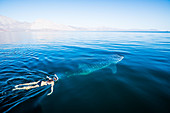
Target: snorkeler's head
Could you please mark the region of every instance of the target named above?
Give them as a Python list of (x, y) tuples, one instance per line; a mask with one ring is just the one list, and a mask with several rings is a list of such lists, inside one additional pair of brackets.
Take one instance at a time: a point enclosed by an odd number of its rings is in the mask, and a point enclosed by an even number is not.
[(55, 81), (58, 81), (59, 78), (58, 77), (55, 73), (54, 76), (56, 77), (53, 77), (54, 82)]

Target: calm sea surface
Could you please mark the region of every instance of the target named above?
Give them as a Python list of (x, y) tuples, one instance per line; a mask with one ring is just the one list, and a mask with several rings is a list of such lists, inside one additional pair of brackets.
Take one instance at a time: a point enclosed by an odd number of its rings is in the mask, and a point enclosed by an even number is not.
[[(32, 112), (41, 113), (170, 113), (170, 33), (134, 32), (0, 32), (0, 108), (0, 112), (23, 113), (34, 113)], [(88, 59), (98, 59), (99, 62), (101, 58), (106, 58), (112, 55), (120, 55), (125, 56), (123, 60), (113, 65), (117, 67), (117, 72), (114, 74), (110, 68), (104, 68), (85, 75), (77, 74), (73, 76), (66, 76), (66, 73), (76, 72), (78, 64), (85, 63), (90, 63), (94, 61)], [(15, 85), (23, 83), (32, 82), (40, 80), (45, 80), (45, 77), (55, 75), (53, 74), (58, 74), (59, 80), (54, 87), (54, 92), (49, 96), (46, 95), (50, 92), (50, 87), (48, 86), (36, 88), (37, 89), (12, 91)]]

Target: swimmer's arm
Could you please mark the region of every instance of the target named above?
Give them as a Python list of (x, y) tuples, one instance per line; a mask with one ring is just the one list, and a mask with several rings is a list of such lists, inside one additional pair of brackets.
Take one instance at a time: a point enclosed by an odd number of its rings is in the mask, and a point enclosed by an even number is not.
[(50, 80), (51, 80), (53, 79), (47, 76), (45, 77), (48, 78)]
[(53, 83), (51, 86), (51, 92), (46, 95), (51, 95), (53, 92), (53, 85), (54, 87)]

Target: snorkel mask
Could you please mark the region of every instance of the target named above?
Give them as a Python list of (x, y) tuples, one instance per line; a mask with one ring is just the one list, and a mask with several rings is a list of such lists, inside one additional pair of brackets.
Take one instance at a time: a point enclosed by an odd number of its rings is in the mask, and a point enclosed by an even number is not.
[(53, 77), (53, 81), (58, 81), (59, 78), (58, 77), (55, 73), (54, 75), (56, 77)]

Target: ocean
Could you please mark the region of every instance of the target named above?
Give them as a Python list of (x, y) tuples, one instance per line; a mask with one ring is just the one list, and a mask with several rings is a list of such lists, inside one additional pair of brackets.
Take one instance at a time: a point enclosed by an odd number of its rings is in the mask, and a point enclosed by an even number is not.
[[(87, 32), (61, 32), (0, 32), (0, 108), (0, 112), (21, 113), (99, 113), (170, 113), (170, 36), (170, 32)], [(54, 73), (58, 75), (59, 79), (54, 86), (54, 91), (51, 95), (47, 96), (50, 91), (50, 86), (45, 86), (27, 90), (22, 90), (12, 91), (15, 85), (25, 83), (33, 82), (41, 80), (45, 80), (46, 76), (53, 77)]]

